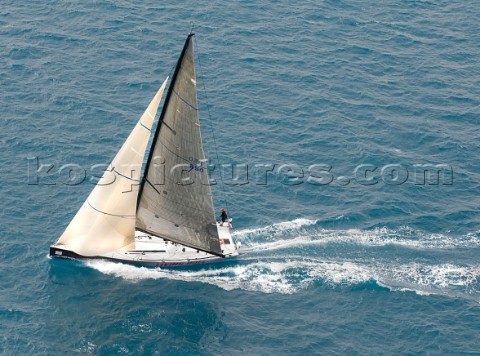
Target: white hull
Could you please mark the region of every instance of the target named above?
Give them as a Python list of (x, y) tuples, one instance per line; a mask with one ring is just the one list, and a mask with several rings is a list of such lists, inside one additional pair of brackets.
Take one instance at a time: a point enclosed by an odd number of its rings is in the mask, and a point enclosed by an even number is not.
[[(100, 255), (91, 257), (81, 256), (60, 246), (55, 245), (51, 247), (50, 255), (57, 258), (84, 259), (92, 258), (95, 259), (103, 259), (144, 266), (159, 267), (177, 266), (206, 263), (224, 260), (224, 258), (160, 238), (140, 231), (135, 231), (135, 247), (128, 250), (123, 249)], [(238, 256), (239, 245), (235, 244), (231, 236), (229, 227), (227, 222), (222, 227), (217, 222), (217, 227), (221, 243), (222, 251), (226, 258), (230, 258)]]

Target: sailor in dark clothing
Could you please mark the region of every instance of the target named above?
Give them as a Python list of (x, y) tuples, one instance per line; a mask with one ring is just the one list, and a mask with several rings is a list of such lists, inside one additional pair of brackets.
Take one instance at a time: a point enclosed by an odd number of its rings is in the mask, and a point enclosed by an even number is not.
[(221, 208), (221, 217), (222, 223), (221, 221), (220, 225), (223, 226), (223, 223), (227, 221), (228, 218), (227, 213), (226, 213), (224, 208)]

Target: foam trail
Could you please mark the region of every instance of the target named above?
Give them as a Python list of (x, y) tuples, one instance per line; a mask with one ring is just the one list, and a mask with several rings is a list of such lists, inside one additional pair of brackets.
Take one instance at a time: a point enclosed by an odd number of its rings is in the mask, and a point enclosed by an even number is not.
[(429, 264), (409, 261), (405, 262), (386, 258), (382, 254), (378, 259), (354, 261), (337, 257), (331, 260), (314, 257), (316, 250), (310, 247), (322, 244), (334, 244), (337, 254), (342, 251), (342, 245), (384, 246), (395, 245), (418, 249), (430, 249), (480, 247), (480, 233), (478, 232), (459, 237), (454, 237), (441, 234), (429, 234), (407, 227), (396, 229), (380, 228), (369, 230), (327, 230), (320, 227), (317, 220), (305, 219), (296, 219), (259, 228), (237, 231), (233, 233), (235, 239), (242, 242), (245, 255), (239, 257), (237, 265), (206, 264), (204, 269), (186, 270), (141, 268), (123, 264), (97, 260), (87, 261), (87, 265), (103, 273), (127, 280), (135, 283), (147, 279), (164, 279), (211, 284), (226, 290), (238, 289), (268, 293), (291, 294), (315, 284), (332, 288), (347, 287), (375, 281), (378, 285), (396, 291), (413, 291), (418, 294), (440, 294), (463, 297), (480, 301), (480, 265), (463, 265), (451, 263)]
[(317, 224), (318, 220), (312, 220), (303, 218), (299, 218), (291, 221), (277, 223), (263, 227), (258, 228), (233, 231), (232, 234), (235, 238), (240, 239), (245, 239), (252, 235), (255, 236), (261, 235), (274, 236), (281, 234), (288, 231), (297, 230), (303, 227), (311, 226)]
[(186, 271), (154, 269), (145, 268), (98, 260), (87, 261), (87, 265), (103, 273), (113, 275), (133, 282), (137, 282), (146, 279), (168, 279), (189, 282), (200, 282), (215, 285), (226, 290), (241, 289), (251, 291), (258, 291), (266, 293), (271, 293), (276, 292), (284, 294), (289, 294), (296, 291), (295, 287), (285, 279), (281, 272), (288, 266), (279, 263), (259, 263), (243, 266), (228, 267), (216, 269), (209, 269), (197, 271)]
[(376, 246), (397, 245), (409, 248), (423, 249), (480, 248), (480, 232), (471, 233), (463, 236), (452, 236), (441, 234), (427, 233), (407, 227), (403, 227), (399, 229), (378, 228), (370, 230), (351, 229), (347, 230), (327, 230), (317, 226), (317, 220), (301, 219), (292, 220), (254, 229), (241, 230), (233, 232), (233, 236), (237, 241), (241, 241), (245, 248), (244, 251), (271, 250), (305, 245), (326, 244), (351, 244), (369, 246)]
[(410, 290), (422, 295), (429, 294), (440, 294), (456, 296), (461, 296), (480, 301), (480, 265), (470, 266), (462, 266), (450, 264), (431, 265), (418, 263), (398, 264), (386, 264), (378, 263), (372, 264), (347, 261), (332, 261), (316, 259), (304, 259), (294, 256), (276, 261), (253, 261), (247, 264), (220, 268), (212, 268), (193, 271), (143, 268), (100, 260), (92, 260), (87, 262), (88, 266), (106, 274), (112, 275), (129, 281), (136, 282), (148, 279), (167, 279), (188, 282), (197, 282), (211, 284), (227, 290), (239, 289), (267, 293), (293, 294), (315, 283), (319, 283), (334, 288), (344, 286), (351, 286), (361, 284), (373, 280), (379, 284), (392, 290), (403, 291)]

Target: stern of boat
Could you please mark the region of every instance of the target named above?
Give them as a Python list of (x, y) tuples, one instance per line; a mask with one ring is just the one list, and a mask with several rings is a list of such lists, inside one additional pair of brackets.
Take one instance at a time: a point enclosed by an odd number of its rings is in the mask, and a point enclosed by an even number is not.
[(226, 257), (235, 256), (239, 255), (240, 243), (235, 243), (231, 235), (230, 229), (232, 225), (230, 221), (223, 223), (217, 222), (216, 224), (222, 252)]

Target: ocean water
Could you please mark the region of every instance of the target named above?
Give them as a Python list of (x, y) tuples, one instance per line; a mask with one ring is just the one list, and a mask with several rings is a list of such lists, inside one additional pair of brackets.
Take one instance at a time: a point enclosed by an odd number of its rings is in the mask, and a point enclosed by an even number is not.
[[(480, 354), (480, 128), (480, 5), (476, 2), (426, 1), (211, 1), (174, 3), (114, 1), (6, 1), (0, 4), (0, 131), (2, 176), (0, 218), (0, 353), (5, 354), (320, 354)], [(215, 164), (239, 164), (240, 179), (213, 186), (215, 207), (227, 206), (234, 221), (234, 237), (242, 243), (243, 254), (235, 261), (173, 269), (148, 269), (101, 261), (74, 262), (48, 259), (48, 246), (56, 241), (93, 186), (88, 180), (93, 164), (108, 164), (165, 77), (171, 72), (193, 22), (196, 34), (200, 113), (206, 152)], [(440, 170), (423, 180), (423, 165)], [(72, 186), (84, 171), (88, 179)], [(64, 165), (73, 165), (72, 178)], [(212, 174), (220, 182), (219, 168)], [(266, 174), (261, 165), (274, 169)], [(37, 175), (37, 165), (45, 165)]]

